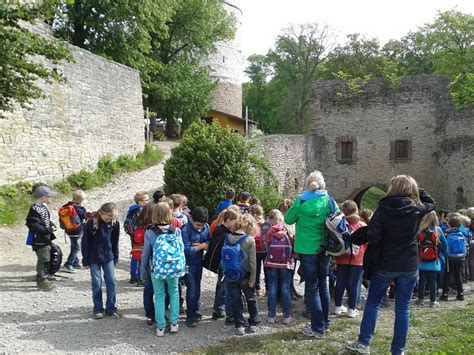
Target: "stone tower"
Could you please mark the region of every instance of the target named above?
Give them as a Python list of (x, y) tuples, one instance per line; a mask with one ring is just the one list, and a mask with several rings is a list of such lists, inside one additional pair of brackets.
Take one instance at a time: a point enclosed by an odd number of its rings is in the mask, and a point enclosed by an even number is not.
[(228, 1), (223, 1), (224, 6), (228, 12), (234, 15), (236, 19), (236, 31), (234, 39), (224, 42), (219, 42), (216, 46), (217, 50), (214, 54), (210, 56), (206, 63), (211, 66), (212, 70), (211, 79), (217, 80), (219, 84), (214, 94), (214, 99), (212, 109), (236, 116), (242, 117), (242, 89), (243, 67), (243, 57), (241, 47), (242, 10), (239, 8), (238, 0), (230, 0)]

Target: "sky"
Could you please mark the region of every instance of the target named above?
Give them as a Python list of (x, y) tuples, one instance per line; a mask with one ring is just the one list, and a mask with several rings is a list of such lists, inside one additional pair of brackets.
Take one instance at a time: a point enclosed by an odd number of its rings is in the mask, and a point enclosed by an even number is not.
[(324, 23), (330, 26), (336, 34), (339, 43), (344, 43), (347, 35), (353, 33), (361, 33), (370, 38), (377, 37), (383, 45), (390, 39), (399, 39), (409, 31), (433, 20), (438, 11), (446, 11), (455, 7), (459, 11), (474, 14), (474, 0), (327, 0), (323, 1), (317, 0), (236, 0), (243, 13), (242, 44), (243, 54), (245, 58), (254, 53), (265, 54), (273, 45), (281, 29), (290, 24), (308, 23), (313, 22)]

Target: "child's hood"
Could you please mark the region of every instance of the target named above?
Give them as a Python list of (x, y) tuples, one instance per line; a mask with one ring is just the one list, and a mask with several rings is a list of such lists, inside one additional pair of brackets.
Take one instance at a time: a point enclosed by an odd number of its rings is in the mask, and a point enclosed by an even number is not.
[[(232, 244), (236, 244), (241, 238), (245, 236), (246, 235), (238, 234), (230, 234), (228, 235), (229, 241)], [(249, 239), (248, 237), (247, 239)]]
[(137, 211), (139, 208), (140, 210), (140, 206), (138, 205), (133, 205), (129, 207), (128, 212), (129, 213)]
[(276, 224), (271, 227), (269, 233), (271, 237), (275, 238), (280, 239), (284, 237), (288, 234), (287, 231), (284, 226), (280, 224)]

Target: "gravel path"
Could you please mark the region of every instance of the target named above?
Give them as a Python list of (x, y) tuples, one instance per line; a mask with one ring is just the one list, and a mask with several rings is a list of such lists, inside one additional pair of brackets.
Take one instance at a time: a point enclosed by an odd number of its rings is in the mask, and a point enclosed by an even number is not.
[[(172, 336), (168, 334), (162, 338), (154, 337), (154, 328), (145, 324), (142, 303), (142, 288), (128, 284), (129, 274), (129, 238), (123, 233), (120, 240), (121, 256), (116, 272), (117, 284), (117, 302), (124, 315), (123, 319), (111, 319), (95, 320), (91, 319), (92, 304), (90, 284), (90, 276), (88, 270), (79, 270), (75, 275), (59, 272), (60, 277), (56, 282), (57, 288), (52, 292), (42, 292), (37, 290), (35, 280), (35, 254), (23, 244), (27, 231), (25, 226), (19, 225), (14, 227), (0, 227), (0, 237), (3, 243), (0, 253), (0, 352), (62, 352), (160, 352), (164, 353), (186, 351), (214, 345), (234, 334), (234, 326), (224, 326), (224, 321), (211, 321), (216, 276), (205, 269), (202, 284), (202, 311), (205, 319), (195, 329), (189, 329), (182, 322), (179, 334)], [(103, 203), (111, 201), (117, 202), (122, 222), (135, 192), (143, 190), (152, 192), (163, 185), (163, 163), (143, 171), (122, 175), (106, 186), (92, 190), (87, 193), (86, 207), (90, 210), (95, 210)], [(65, 243), (62, 233), (58, 233), (57, 243), (63, 249), (63, 253), (67, 256), (71, 245)], [(160, 148), (164, 150), (167, 158), (176, 143), (172, 142), (160, 143)], [(276, 325), (271, 327), (261, 325), (258, 334), (269, 333), (282, 326)], [(57, 201), (51, 202), (50, 207), (53, 217), (57, 216), (57, 208), (66, 201)], [(266, 310), (265, 299), (259, 299), (260, 310)], [(261, 311), (262, 318), (266, 315)]]

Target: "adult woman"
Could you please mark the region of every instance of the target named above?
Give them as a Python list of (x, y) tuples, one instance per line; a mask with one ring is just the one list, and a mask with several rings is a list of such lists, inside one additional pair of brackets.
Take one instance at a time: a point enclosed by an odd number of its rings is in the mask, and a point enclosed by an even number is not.
[(348, 342), (347, 347), (351, 350), (361, 353), (370, 353), (369, 344), (375, 328), (378, 312), (384, 296), (389, 285), (393, 281), (396, 287), (395, 304), (395, 319), (394, 334), (390, 350), (394, 354), (402, 354), (405, 346), (409, 324), (409, 309), (413, 291), (418, 275), (419, 260), (418, 247), (418, 232), (421, 220), (423, 216), (435, 209), (435, 201), (423, 190), (419, 189), (417, 183), (411, 176), (399, 175), (392, 178), (386, 195), (381, 201), (370, 222), (367, 234), (369, 245), (374, 250), (378, 250), (378, 256), (377, 269), (371, 278), (369, 292), (360, 329), (358, 341)]
[(295, 253), (298, 253), (300, 262), (303, 268), (303, 276), (305, 280), (306, 299), (310, 306), (311, 320), (311, 326), (303, 330), (303, 334), (320, 339), (324, 339), (326, 330), (329, 326), (329, 309), (330, 299), (327, 278), (329, 270), (329, 258), (324, 253), (320, 253), (324, 235), (323, 225), (330, 211), (328, 194), (325, 188), (325, 183), (323, 175), (318, 171), (314, 171), (308, 177), (305, 183), (306, 189), (301, 195), (293, 204), (285, 215), (285, 223), (290, 225), (296, 222), (296, 236), (294, 249)]

